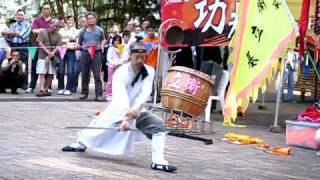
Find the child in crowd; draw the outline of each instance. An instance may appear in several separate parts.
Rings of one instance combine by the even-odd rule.
[[[109,47],[107,54],[107,58],[108,74],[108,81],[106,85],[106,100],[109,101],[112,99],[112,82],[113,74],[118,67],[123,63],[121,56],[123,52],[122,38],[118,35],[115,35],[112,39],[112,46]]]
[[[155,35],[155,29],[153,26],[149,26],[145,29],[147,29],[147,38],[143,38],[145,39],[143,40],[146,46],[147,50],[147,58],[145,62],[145,64],[146,64],[155,68],[157,67],[158,45],[159,40],[158,36]]]
[[[123,51],[121,57],[123,62],[128,62],[129,60],[129,45],[130,47],[129,41],[131,37],[131,35],[129,31],[125,30],[126,31],[123,31],[122,35],[123,43],[122,41],[123,47]]]

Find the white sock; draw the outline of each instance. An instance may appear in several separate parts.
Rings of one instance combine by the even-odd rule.
[[[152,139],[152,162],[157,164],[164,165],[168,165],[168,163],[164,158],[165,140],[166,136],[166,132],[160,132],[162,133],[153,134]]]

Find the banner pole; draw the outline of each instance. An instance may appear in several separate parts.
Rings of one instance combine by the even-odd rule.
[[[283,85],[284,85],[283,80],[283,75],[286,67],[286,63],[287,59],[285,57],[284,59],[281,63],[282,67],[281,70],[279,83],[278,87],[276,103],[275,117],[273,126],[270,127],[270,132],[280,133],[282,130],[280,126],[278,124],[279,113],[280,105],[280,101]],[[287,51],[286,55],[288,53],[288,49]]]

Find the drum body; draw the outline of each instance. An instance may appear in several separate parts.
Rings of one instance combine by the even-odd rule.
[[[161,91],[161,100],[162,106],[170,109],[177,110],[181,110],[185,113],[189,115],[196,116],[200,115],[204,110],[207,104],[207,101],[212,92],[212,83],[213,81],[211,77],[201,72],[188,68],[180,66],[174,66],[168,70],[168,74],[164,84]]]

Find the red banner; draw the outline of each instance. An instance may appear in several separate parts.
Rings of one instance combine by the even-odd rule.
[[[183,31],[184,39],[183,37],[183,42],[175,46],[197,45],[202,46],[224,46],[228,45],[229,41],[234,33],[236,26],[238,20],[236,12],[239,6],[239,0],[161,0],[161,18],[163,25],[161,36],[162,35],[163,37],[169,27],[174,26],[179,26]],[[166,47],[168,46],[167,42],[163,38],[162,45]]]
[[[301,7],[300,24],[300,29],[299,44],[299,54],[300,56],[304,55],[305,45],[305,37],[307,30],[308,23],[309,19],[308,15],[309,15],[310,4],[310,0],[303,0],[302,7]]]

